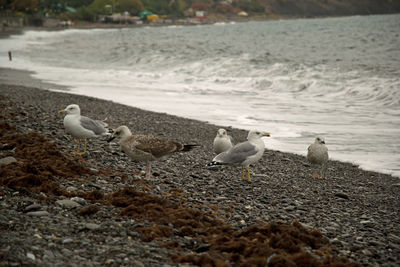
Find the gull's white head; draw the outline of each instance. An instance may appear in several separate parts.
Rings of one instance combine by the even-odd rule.
[[[60,114],[62,113],[66,113],[68,115],[80,115],[80,107],[76,104],[70,104],[72,105],[68,105],[64,110],[60,110],[59,112]]]
[[[266,132],[255,130],[250,130],[248,134],[247,140],[251,140],[258,139],[262,137],[268,137],[271,135],[267,132]]]
[[[217,136],[222,137],[226,137],[227,135],[227,131],[224,129],[222,128],[217,131]]]
[[[315,139],[315,144],[325,144],[325,141],[323,137],[321,137],[317,136]]]
[[[113,132],[112,136],[106,141],[110,142],[114,139],[117,138],[121,138],[127,137],[132,135],[131,132],[127,126],[123,125],[113,130]]]

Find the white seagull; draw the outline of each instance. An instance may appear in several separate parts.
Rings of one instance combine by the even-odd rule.
[[[307,159],[311,164],[316,165],[320,165],[321,167],[320,172],[323,179],[325,177],[326,167],[329,158],[328,154],[328,150],[325,144],[325,142],[324,138],[320,137],[315,137],[315,142],[308,147]],[[315,178],[319,178],[320,176],[317,172],[313,174],[314,179]]]
[[[74,138],[78,139],[78,143],[76,151],[72,154],[82,155],[86,153],[87,138],[96,138],[102,136],[109,135],[107,124],[103,122],[98,120],[94,120],[84,116],[80,116],[80,107],[75,104],[71,104],[64,109],[59,111],[60,114],[66,113],[63,123],[67,133],[71,134]],[[80,153],[80,145],[83,139],[84,141],[84,150]]]
[[[208,166],[217,165],[241,165],[242,169],[242,179],[245,179],[244,172],[244,168],[248,169],[247,170],[247,181],[251,183],[251,179],[249,165],[254,163],[258,161],[263,155],[265,148],[264,142],[261,138],[265,136],[269,138],[270,134],[266,132],[262,132],[255,130],[250,130],[248,134],[247,141],[237,144],[228,150],[217,155],[213,160]]]
[[[232,141],[232,137],[229,135],[228,135],[226,130],[221,128],[217,132],[217,134],[213,142],[213,149],[216,154],[219,154],[228,150],[233,147]]]
[[[114,138],[119,137],[120,139],[119,143],[122,150],[133,160],[138,161],[142,161],[147,163],[146,172],[146,179],[150,179],[151,173],[151,161],[157,160],[161,160],[165,159],[173,153],[176,152],[185,152],[190,150],[194,147],[199,145],[185,145],[181,143],[176,141],[168,140],[153,136],[132,134],[128,127],[123,125],[119,127],[114,130],[112,135],[108,142],[112,141]]]

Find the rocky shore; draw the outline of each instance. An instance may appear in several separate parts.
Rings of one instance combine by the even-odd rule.
[[[177,266],[181,264],[205,266],[362,266],[398,266],[400,262],[400,179],[388,175],[362,170],[351,164],[330,160],[326,179],[312,178],[312,169],[303,156],[268,150],[260,161],[252,167],[253,182],[249,183],[240,179],[240,168],[232,167],[210,169],[204,166],[213,158],[212,141],[219,126],[160,113],[151,112],[89,97],[55,92],[17,85],[1,84],[0,89],[0,210],[0,266]],[[132,161],[120,151],[117,144],[98,139],[89,141],[87,154],[82,157],[70,155],[76,145],[71,137],[65,134],[62,123],[63,117],[56,112],[72,103],[79,104],[84,115],[97,119],[105,120],[114,128],[125,123],[134,133],[147,134],[202,145],[190,152],[173,155],[169,160],[154,163],[151,181],[144,179],[145,164]],[[244,140],[247,133],[242,130],[230,128],[229,132],[237,142]]]

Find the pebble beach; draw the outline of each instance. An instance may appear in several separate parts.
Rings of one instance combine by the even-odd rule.
[[[266,149],[263,158],[251,167],[253,181],[249,183],[240,178],[240,167],[206,168],[213,157],[212,142],[220,126],[161,113],[151,112],[95,98],[50,91],[53,85],[30,80],[28,73],[3,69],[0,73],[0,157],[2,165],[0,171],[0,266],[178,266],[183,264],[191,266],[398,266],[400,262],[400,182],[397,177],[363,170],[352,164],[329,160],[325,179],[312,178],[313,168],[303,156]],[[71,155],[76,143],[63,129],[63,117],[56,112],[73,103],[80,105],[83,115],[108,122],[111,129],[126,124],[133,133],[152,135],[200,146],[187,153],[175,154],[165,161],[154,162],[151,180],[144,180],[145,163],[134,162],[121,152],[117,143],[108,143],[103,139],[89,139],[88,152],[82,157]],[[247,132],[239,129],[226,128],[236,143],[246,140]]]

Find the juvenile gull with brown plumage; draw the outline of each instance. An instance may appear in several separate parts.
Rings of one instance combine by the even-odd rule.
[[[324,138],[320,137],[315,137],[315,142],[308,147],[307,159],[312,165],[316,165],[321,166],[320,171],[322,178],[325,178],[326,166],[329,158],[328,154],[328,150],[325,144],[325,142]],[[317,172],[313,174],[314,179],[315,178],[319,178],[320,176]]]
[[[132,160],[146,162],[147,165],[146,170],[146,179],[150,179],[151,173],[151,161],[160,160],[165,159],[173,153],[178,152],[185,152],[190,150],[197,145],[186,145],[176,141],[163,139],[158,137],[147,135],[140,135],[132,134],[127,126],[123,125],[115,129],[113,134],[108,141],[112,141],[116,137],[120,138],[119,143],[121,148]]]

